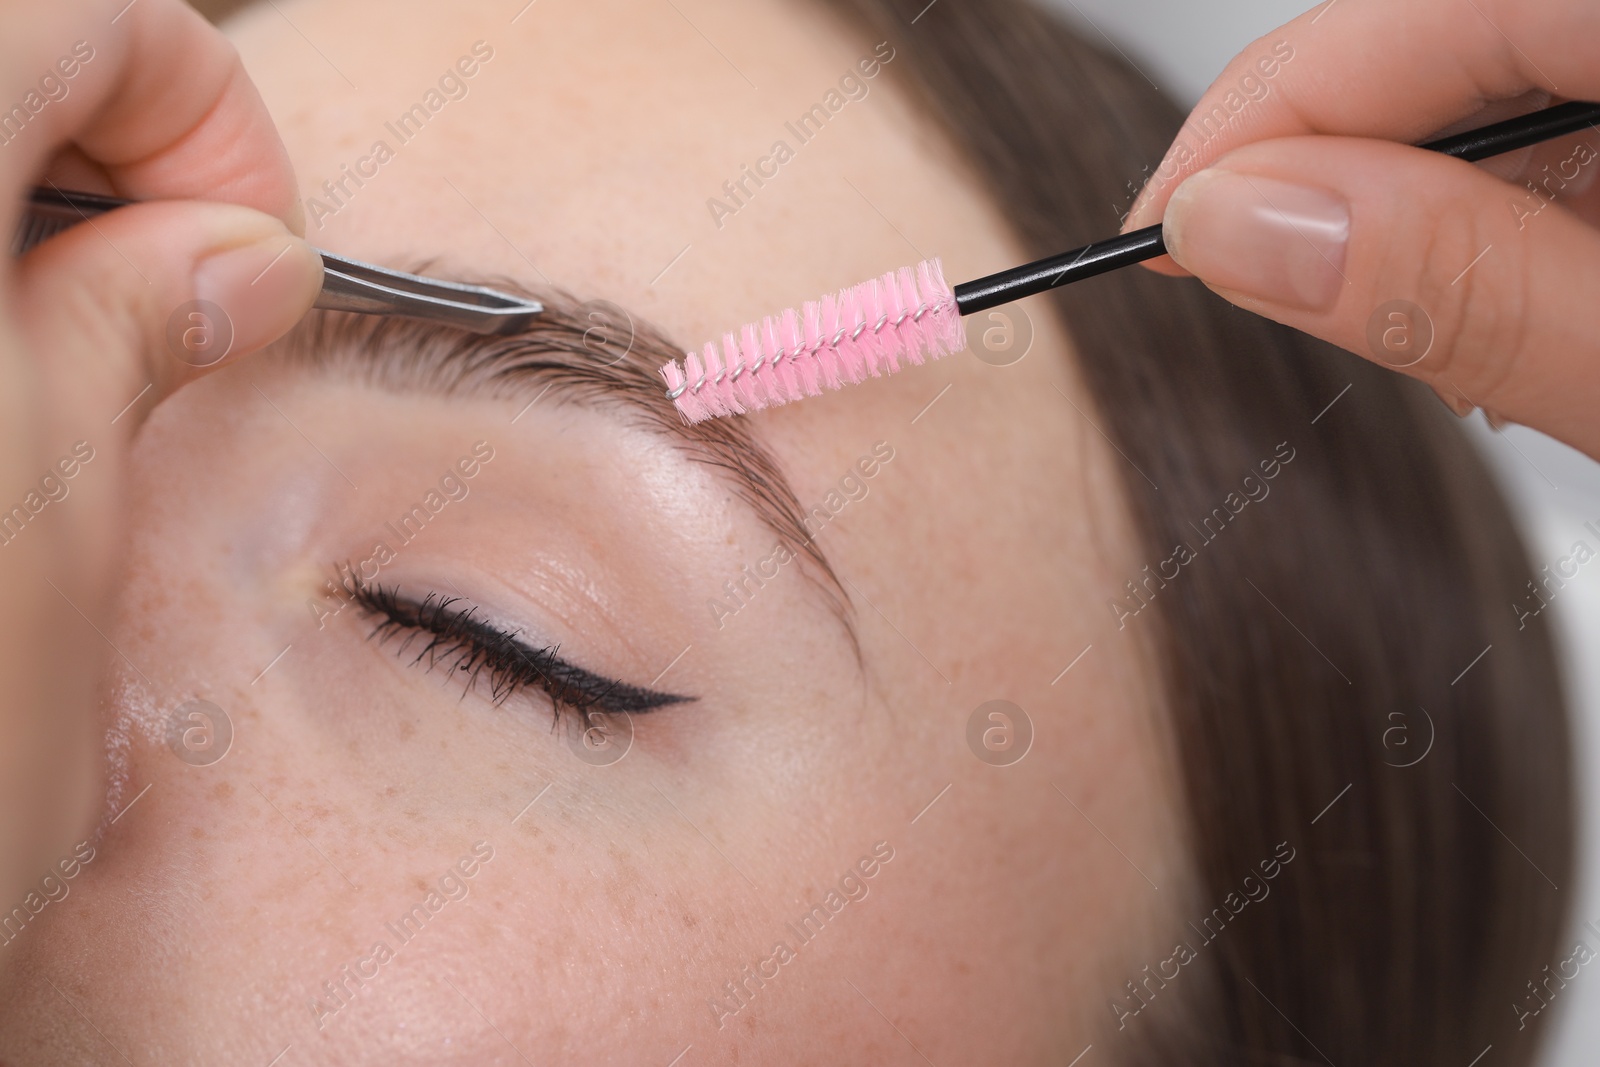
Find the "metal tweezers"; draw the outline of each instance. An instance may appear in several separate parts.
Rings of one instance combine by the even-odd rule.
[[[318,249],[325,269],[322,291],[313,307],[364,314],[391,315],[428,320],[479,334],[508,334],[524,329],[544,310],[542,304],[488,288],[439,280],[388,269]],[[133,201],[51,187],[34,188],[13,241],[13,255],[19,255],[69,227]]]

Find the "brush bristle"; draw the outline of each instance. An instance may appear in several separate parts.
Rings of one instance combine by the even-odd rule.
[[[838,293],[744,326],[737,334],[730,334],[662,367],[669,395],[687,424],[779,405],[899,370],[907,363],[918,364],[965,348],[965,335],[953,293],[945,281],[937,258],[891,272]]]

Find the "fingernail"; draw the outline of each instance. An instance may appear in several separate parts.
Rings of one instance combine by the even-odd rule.
[[[1444,405],[1459,418],[1465,418],[1471,415],[1476,409],[1475,405],[1453,388],[1443,387],[1432,383],[1433,390]]]
[[[219,309],[232,336],[226,355],[234,355],[252,351],[283,335],[303,315],[321,284],[321,259],[305,241],[285,235],[216,253],[201,260],[195,271],[194,282],[197,300]]]
[[[1343,273],[1350,227],[1349,205],[1339,196],[1326,190],[1215,168],[1197,173],[1181,184],[1170,200],[1164,217],[1164,240],[1174,261],[1211,285],[1237,291],[1270,303],[1311,311],[1329,309],[1346,283]]]
[[[1506,427],[1516,424],[1513,421],[1499,414],[1488,409],[1484,409],[1483,413],[1486,421],[1491,430],[1498,433],[1503,431]]]

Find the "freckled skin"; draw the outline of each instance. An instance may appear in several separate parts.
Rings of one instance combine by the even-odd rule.
[[[1181,884],[1182,860],[1150,673],[1103,605],[1137,567],[1106,447],[1056,390],[1086,406],[1064,329],[1033,306],[1037,339],[1027,360],[1001,370],[964,356],[760,416],[760,430],[805,503],[819,501],[880,440],[896,454],[819,539],[851,594],[863,658],[858,665],[835,619],[790,567],[720,629],[705,604],[773,542],[712,473],[641,430],[571,406],[538,407],[512,425],[520,400],[437,401],[311,377],[265,354],[188,387],[152,414],[137,445],[116,645],[137,666],[158,709],[204,697],[233,717],[233,748],[212,766],[184,764],[151,729],[135,730],[124,799],[151,787],[104,835],[70,893],[6,948],[0,1062],[48,1064],[114,1060],[108,1040],[137,1063],[264,1063],[385,1064],[664,1063],[692,1043],[694,1062],[787,1063],[1067,1062],[1113,1022],[1105,1003],[1164,941],[1160,900],[1062,793],[1162,887]],[[960,280],[1021,261],[999,218],[884,71],[719,231],[704,203],[875,47],[802,5],[536,4],[509,27],[503,4],[333,1],[250,11],[230,30],[279,123],[308,197],[376,138],[479,39],[495,49],[468,86],[337,213],[309,231],[314,243],[363,258],[541,280],[624,305],[685,343],[918,258],[907,237]],[[699,699],[637,717],[632,750],[609,767],[582,762],[536,693],[496,704],[368,639],[373,624],[351,608],[319,625],[313,604],[334,563],[359,553],[480,439],[496,456],[383,574],[408,589],[471,587],[477,601],[550,634],[577,663],[637,685],[657,684]],[[1023,706],[1036,728],[1028,757],[1004,769],[979,762],[965,741],[972,709],[999,697]],[[789,931],[881,842],[894,852],[809,942]],[[709,1004],[782,941],[795,956],[721,1020]],[[427,918],[406,941],[390,929],[420,905]],[[366,966],[342,1002],[325,989]],[[1091,641],[1095,649],[1054,686],[1060,670]],[[493,856],[459,873],[480,842]]]

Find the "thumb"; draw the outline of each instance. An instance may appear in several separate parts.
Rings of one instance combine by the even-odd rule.
[[[30,251],[20,262],[17,301],[12,305],[36,362],[36,373],[55,385],[59,404],[111,417],[148,386],[142,410],[192,378],[256,350],[283,334],[307,312],[320,290],[323,269],[317,251],[272,216],[233,204],[170,201],[132,204],[76,226]]]
[[[1459,414],[1476,405],[1503,419],[1524,423],[1600,458],[1600,320],[1600,234],[1553,201],[1564,186],[1579,186],[1600,163],[1600,151],[1580,141],[1535,184],[1511,185],[1458,160],[1382,141],[1318,136],[1258,142],[1231,153],[1180,185],[1164,212],[1164,237],[1173,260],[1230,301],[1429,383]]]

